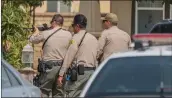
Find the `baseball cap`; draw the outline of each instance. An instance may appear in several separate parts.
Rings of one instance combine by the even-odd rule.
[[[107,20],[111,22],[116,23],[118,22],[118,18],[116,14],[112,13],[108,13],[105,17],[101,18],[103,20]]]
[[[88,25],[87,24],[87,18],[82,14],[78,14],[74,17],[73,24]]]

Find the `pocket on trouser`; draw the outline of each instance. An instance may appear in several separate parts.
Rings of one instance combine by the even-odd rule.
[[[47,75],[47,73],[41,73],[39,81],[40,81],[40,85],[43,85],[45,83]]]
[[[58,71],[59,73],[60,66],[54,66],[56,67],[51,68],[53,69],[47,70],[47,79],[50,80],[54,80],[56,78]]]
[[[69,81],[68,85],[69,97],[78,97],[86,83],[89,78],[91,74],[90,74],[86,72],[85,73],[84,75],[78,75],[78,80],[74,82]]]
[[[78,80],[74,82],[70,81],[67,82],[69,82],[68,85],[68,89],[71,91],[77,90],[78,89],[82,89],[84,83],[85,84],[89,78],[91,74],[90,72],[85,71],[85,74],[83,75],[78,75]]]

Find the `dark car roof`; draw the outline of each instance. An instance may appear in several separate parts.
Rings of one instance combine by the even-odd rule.
[[[168,26],[172,25],[172,19],[166,19],[164,20],[163,20],[154,25],[149,32],[149,33],[153,33],[151,32],[155,33],[157,32],[154,32],[155,28],[158,28],[163,26],[167,26],[168,24]],[[158,33],[162,33],[160,32],[162,31],[158,32]],[[170,33],[172,32],[167,32]]]
[[[172,19],[165,19],[159,22],[160,23],[172,23]]]
[[[158,25],[161,24],[159,25],[164,24],[172,24],[172,19],[167,19],[163,20],[156,24],[157,25]]]

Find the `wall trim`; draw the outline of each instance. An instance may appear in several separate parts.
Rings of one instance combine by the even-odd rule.
[[[132,11],[131,18],[131,37],[135,32],[135,0],[132,0],[132,8],[131,13]],[[133,39],[132,38],[132,40],[133,40]]]
[[[58,14],[55,12],[47,12],[43,13],[36,13],[35,16],[38,17],[51,17],[55,14]],[[73,17],[78,13],[60,13],[62,16],[67,17],[71,17],[72,18]],[[101,17],[106,17],[104,16],[108,13],[101,13]],[[33,15],[32,14],[32,16],[33,16]]]

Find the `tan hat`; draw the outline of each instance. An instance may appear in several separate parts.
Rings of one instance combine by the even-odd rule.
[[[111,22],[116,23],[118,22],[118,18],[116,14],[112,13],[108,13],[105,17],[102,18],[102,20],[107,20]]]

